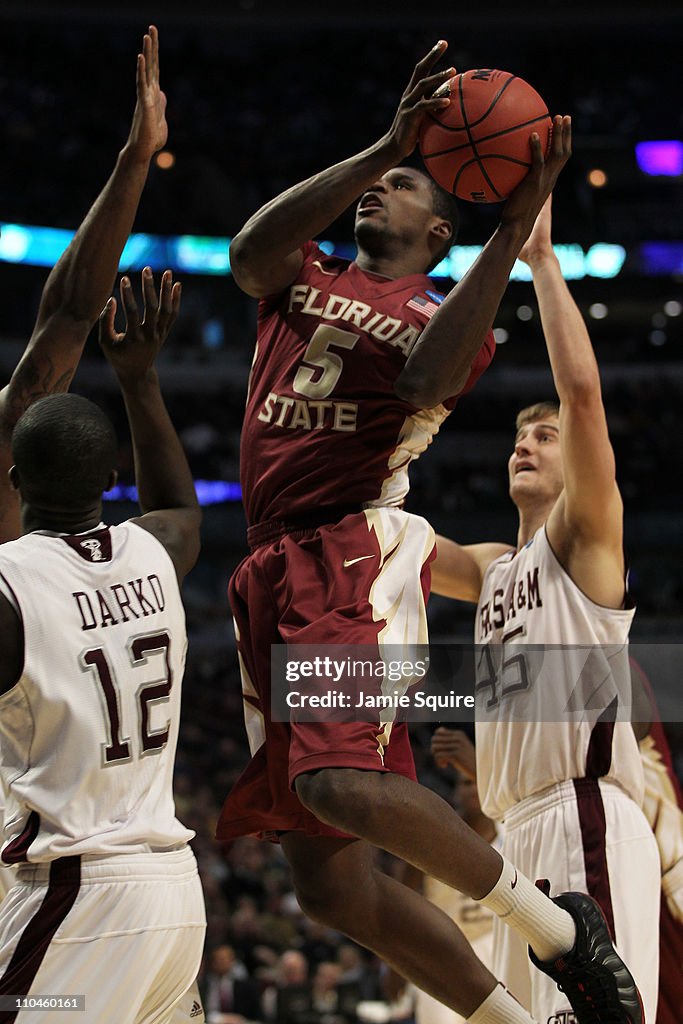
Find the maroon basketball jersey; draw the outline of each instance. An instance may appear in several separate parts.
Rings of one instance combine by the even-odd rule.
[[[259,302],[257,345],[253,363],[241,444],[241,481],[248,523],[307,513],[327,504],[401,506],[408,492],[408,464],[424,451],[457,401],[457,395],[431,410],[418,410],[394,394],[393,386],[420,334],[443,299],[427,276],[419,274],[393,280],[361,270],[357,264],[326,255],[312,241],[303,246],[304,263],[294,283],[283,292]],[[492,360],[495,345],[491,331],[474,362],[463,393],[470,389]]]

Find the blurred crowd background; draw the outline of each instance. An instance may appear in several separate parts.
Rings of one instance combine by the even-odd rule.
[[[497,66],[530,80],[554,112],[573,114],[575,151],[555,196],[555,241],[584,246],[607,241],[627,250],[623,270],[611,280],[584,277],[571,287],[587,318],[603,374],[604,393],[626,512],[626,542],[638,612],[633,637],[649,643],[680,644],[683,621],[683,178],[645,175],[636,162],[635,145],[642,140],[683,140],[680,94],[680,8],[605,3],[490,5],[473,10],[396,11],[390,4],[346,2],[343,9],[297,0],[288,5],[250,0],[216,6],[168,4],[147,10],[124,0],[107,12],[81,4],[0,4],[0,222],[75,228],[103,184],[126,137],[133,106],[135,55],[148,20],[160,27],[163,86],[168,95],[169,161],[153,167],[135,228],[141,232],[231,237],[254,209],[289,185],[371,143],[387,129],[414,63],[438,38],[449,38],[448,62],[460,69]],[[227,578],[246,552],[241,504],[233,499],[205,507],[203,554],[185,587],[191,641],[177,779],[178,815],[194,829],[209,913],[204,996],[226,977],[236,1018],[320,1024],[353,1019],[357,1001],[390,999],[381,966],[346,941],[302,918],[278,847],[247,839],[221,849],[212,838],[221,800],[246,761],[238,676],[226,596]],[[515,540],[515,514],[507,496],[506,466],[518,407],[553,394],[531,284],[512,282],[497,319],[498,356],[475,392],[460,404],[413,473],[408,510],[427,515],[437,529],[460,540]],[[255,333],[255,304],[240,293],[229,276],[184,276],[183,310],[161,361],[163,387],[197,478],[236,483],[242,410]],[[5,381],[29,336],[46,270],[3,263],[0,267],[0,383]],[[132,480],[131,456],[120,399],[92,338],[74,388],[103,404],[120,427],[122,478]],[[442,642],[470,640],[472,609],[435,599],[430,610],[433,637]],[[483,244],[497,223],[498,208],[461,205],[460,244]],[[429,756],[429,729],[423,726],[414,735],[420,777],[449,798],[454,779],[434,767]],[[352,245],[352,217],[344,216],[325,235],[341,246]],[[683,773],[683,734],[675,723],[670,729],[679,773]],[[132,515],[131,505],[119,501],[106,507],[111,521]],[[410,1008],[395,1004],[394,1017],[410,1016]],[[291,997],[277,1003],[277,991],[289,985]]]

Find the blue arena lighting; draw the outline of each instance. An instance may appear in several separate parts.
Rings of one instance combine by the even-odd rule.
[[[638,166],[644,173],[653,176],[683,176],[683,141],[677,140],[654,140],[637,143],[635,149]]]
[[[215,480],[199,480],[194,481],[196,491],[199,503],[202,507],[223,503],[241,501],[242,495],[240,482]],[[137,503],[138,499],[137,488],[133,485],[116,484],[114,488],[104,494],[104,501],[121,501]]]
[[[179,236],[164,236],[136,233],[131,236],[123,251],[119,269],[128,272],[137,271],[148,265],[157,272],[168,268],[182,274],[215,275],[226,276],[230,274],[229,249],[231,238],[187,235]],[[51,268],[57,261],[73,236],[73,232],[63,229],[6,223],[0,223],[0,262]],[[554,247],[566,280],[579,280],[587,276],[606,279],[616,277],[622,270],[627,254],[623,246],[601,242],[586,250],[576,243],[559,244]],[[432,273],[433,278],[458,281],[462,278],[482,250],[478,245],[461,246],[455,245]],[[346,259],[354,259],[356,252],[354,245],[348,242],[337,243],[322,241],[320,245],[324,252]],[[531,281],[531,274],[527,266],[517,261],[510,276],[512,281]],[[655,275],[665,271],[648,268],[656,266],[646,261],[643,266],[643,272]]]
[[[626,249],[620,245],[604,243],[599,243],[592,246],[587,252],[585,257],[586,273],[592,277],[607,279],[616,277],[621,270],[626,259]]]
[[[649,242],[639,245],[639,261],[642,272],[648,276],[666,276],[674,274],[683,274],[683,242]]]
[[[616,277],[622,269],[627,256],[625,248],[616,244],[600,243],[591,247],[586,253],[579,244],[558,244],[553,247],[558,258],[563,275],[566,280],[580,280],[587,276],[606,279]],[[432,276],[460,281],[482,250],[482,246],[454,246],[450,252],[432,272]],[[516,261],[510,275],[511,281],[532,281],[532,276],[529,267],[520,261]]]
[[[168,268],[184,274],[225,275],[230,274],[229,253],[230,237],[181,236],[164,236],[136,233],[131,235],[123,250],[119,266],[120,271],[133,272],[150,265],[156,272]],[[0,226],[0,262],[43,267],[53,267],[73,237],[74,232],[64,229],[3,223]]]

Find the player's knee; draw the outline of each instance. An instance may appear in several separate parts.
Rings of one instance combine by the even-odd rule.
[[[366,905],[356,905],[358,897],[357,880],[345,879],[336,875],[330,879],[317,873],[303,875],[299,877],[294,873],[294,888],[298,903],[306,916],[315,921],[342,933],[360,942],[367,941],[366,930],[368,914]]]
[[[361,815],[366,801],[366,778],[368,773],[346,768],[326,768],[313,773],[303,774],[296,779],[295,786],[297,795],[306,808],[321,820],[327,823],[355,833],[354,829],[349,827],[356,816]]]
[[[340,900],[333,889],[323,884],[313,882],[309,880],[295,880],[294,888],[297,900],[304,914],[312,920],[330,927],[341,928],[338,921]]]

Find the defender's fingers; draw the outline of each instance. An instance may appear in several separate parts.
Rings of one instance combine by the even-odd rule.
[[[176,318],[179,312],[180,308],[182,293],[182,284],[179,282],[175,282],[173,286],[171,298],[173,321]]]
[[[138,324],[140,321],[138,307],[133,292],[132,286],[129,278],[125,276],[121,279],[120,286],[120,293],[126,317],[127,324]]]
[[[100,339],[114,340],[115,336],[114,322],[117,306],[115,297],[110,297],[104,307],[99,317],[99,333]]]
[[[159,316],[167,319],[173,314],[172,303],[172,290],[173,284],[171,271],[167,269],[162,276],[159,303],[158,308]]]
[[[138,54],[137,58],[136,77],[136,82],[137,96],[141,98],[146,88],[146,66],[144,54]]]
[[[101,346],[106,347],[114,346],[123,340],[124,334],[117,332],[115,326],[115,319],[117,308],[117,302],[114,297],[110,297],[105,306],[99,318],[98,331],[98,339]]]
[[[149,34],[151,41],[151,66],[152,76],[155,82],[158,82],[159,78],[159,52],[158,31],[156,25],[149,25]]]
[[[152,85],[154,76],[153,63],[153,54],[152,41],[149,34],[145,34],[143,38],[143,54],[145,58],[145,82],[148,88]]]
[[[147,322],[150,317],[157,317],[158,300],[152,271],[150,267],[145,267],[142,272],[142,288],[144,305],[143,316],[143,322]]]

